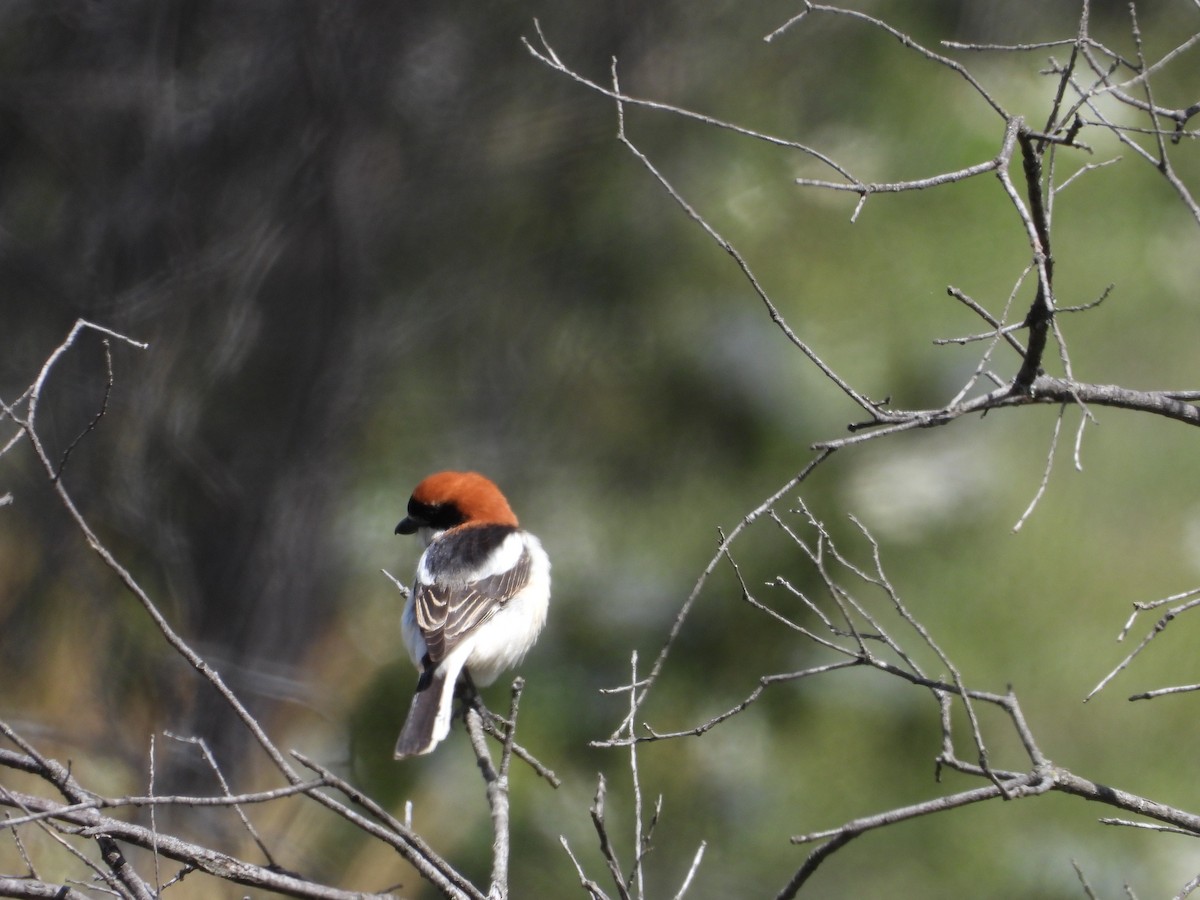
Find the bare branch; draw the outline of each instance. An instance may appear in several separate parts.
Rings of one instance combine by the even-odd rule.
[[[747,527],[764,514],[781,498],[800,484],[824,461],[831,455],[832,451],[822,451],[798,474],[744,517],[722,542],[698,579],[676,616],[665,641],[656,658],[646,679],[635,687],[636,699],[629,712],[608,740],[617,742],[623,733],[632,735],[635,725],[636,715],[659,676],[674,644],[691,610],[694,606],[708,579],[724,557],[726,549],[744,532]]]
[[[6,802],[18,802],[30,812],[49,812],[65,833],[95,838],[106,846],[105,861],[121,872],[122,885],[139,884],[142,889],[149,890],[128,867],[120,853],[117,842],[133,845],[188,865],[215,877],[234,883],[290,896],[320,900],[365,900],[389,895],[343,890],[308,881],[300,877],[255,865],[209,848],[136,825],[100,815],[94,810],[64,812],[62,805],[34,796],[6,790],[0,800]]]
[[[25,824],[88,810],[130,808],[153,808],[165,806],[218,807],[263,803],[299,794],[306,794],[328,783],[323,779],[317,779],[270,790],[223,796],[190,796],[168,795],[128,796],[110,798],[100,797],[52,807],[46,811],[18,816],[7,817],[2,823],[5,828],[15,828]],[[41,767],[31,758],[0,749],[0,766],[22,770],[40,775]]]
[[[427,880],[446,897],[474,900],[488,900],[485,896],[438,854],[414,831],[394,817],[377,802],[330,771],[294,749],[291,754],[302,764],[320,775],[329,785],[343,794],[352,802],[366,810],[376,821],[367,819],[320,791],[311,793],[312,798],[362,830],[380,839],[393,848]]]
[[[628,883],[620,865],[612,840],[608,832],[605,811],[606,783],[604,777],[600,775],[593,801],[589,809],[593,825],[600,843],[600,848],[611,878],[622,900],[631,900]]]
[[[573,863],[582,886],[594,900],[610,900],[604,892],[596,882],[588,878],[579,861],[571,849],[566,837],[560,835],[560,843]]]
[[[1164,688],[1138,693],[1130,696],[1128,700],[1154,699],[1158,697],[1182,693],[1188,693],[1200,690],[1200,685],[1196,684],[1182,685]]]
[[[224,776],[206,741],[200,738],[179,736],[166,732],[167,736],[177,741],[198,747],[206,762],[220,783],[224,797],[232,798],[232,793]],[[233,808],[242,823],[244,828],[272,867],[276,866],[275,860],[259,834],[253,826],[242,809],[240,803],[234,803]],[[323,780],[318,783],[309,782],[310,787],[315,787],[325,784]],[[304,793],[308,792],[307,788]]]
[[[1175,896],[1174,900],[1184,900],[1200,887],[1200,875],[1198,875],[1187,883],[1179,893]]]
[[[1044,494],[1049,482],[1063,417],[1066,408],[1064,404],[1060,409],[1055,421],[1045,467],[1041,481],[1031,501],[1012,528],[1013,532],[1019,531],[1037,506]]]
[[[644,900],[644,869],[643,862],[648,844],[648,835],[643,834],[643,817],[644,811],[637,753],[637,742],[631,741],[629,747],[629,759],[634,802],[634,862],[630,880],[636,883],[638,900]],[[636,650],[631,653],[631,684],[638,683],[638,673],[637,669],[638,657]],[[629,697],[629,715],[631,722],[637,713],[636,695],[632,690]]]
[[[385,569],[381,569],[381,571],[397,589],[400,593],[403,599],[407,599],[409,595],[410,589],[389,572]]]
[[[863,197],[878,193],[896,193],[929,189],[963,181],[976,176],[996,171],[1003,162],[999,157],[994,159],[955,171],[942,173],[924,178],[900,182],[885,182],[871,183],[855,181],[848,183],[805,178],[795,178],[795,183],[800,186],[856,193]],[[857,210],[850,220],[855,221],[857,217]]]
[[[1089,700],[1110,683],[1121,671],[1125,670],[1156,636],[1164,631],[1177,616],[1200,605],[1200,598],[1196,598],[1171,609],[1159,619],[1151,630],[1139,644],[1090,691],[1084,700]],[[1148,695],[1138,695],[1135,699],[1146,699]],[[1196,592],[1188,592],[1185,596],[1189,596]]]
[[[777,900],[791,900],[825,860],[852,840],[869,831],[918,817],[957,808],[1001,796],[1000,788],[995,784],[892,810],[877,815],[854,820],[836,829],[792,837],[793,844],[824,842],[807,857],[804,863],[777,895]],[[1034,782],[1031,778],[1022,778],[1005,786],[1009,797],[1019,797],[1043,792],[1049,788],[1049,783]]]
[[[693,880],[700,866],[706,847],[706,842],[702,841],[699,846],[694,856],[690,867],[679,890],[675,895],[674,900],[682,900]]]
[[[880,19],[859,11],[812,3],[805,0],[806,10],[850,17],[866,23],[892,36],[906,48],[914,51],[924,58],[950,69],[966,81],[995,112],[1006,121],[1011,118],[1004,108],[962,64],[925,47],[909,36]]]
[[[104,348],[107,374],[101,406],[95,415],[85,428],[65,449],[60,459],[55,475],[55,481],[59,478],[72,452],[83,439],[94,430],[107,411],[114,380],[112,355],[110,342],[108,338],[103,338],[102,343]]]
[[[506,900],[509,892],[508,883],[509,861],[511,851],[509,811],[509,768],[513,750],[520,696],[524,685],[524,680],[518,677],[512,684],[510,713],[503,741],[500,765],[496,768],[488,750],[483,723],[487,711],[481,708],[477,692],[472,691],[465,704],[464,719],[478,766],[484,779],[493,824],[492,868],[491,882],[488,894],[489,900]]]
[[[660,184],[693,222],[702,228],[707,235],[728,255],[732,258],[744,277],[767,310],[771,319],[793,345],[852,400],[865,410],[875,412],[878,416],[876,405],[860,394],[817,355],[815,351],[797,335],[787,323],[740,252],[696,211],[661,173],[641,150],[628,138],[625,128],[624,102],[617,100],[618,139]],[[619,95],[615,59],[612,74],[615,95]]]
[[[1086,878],[1081,868],[1073,858],[1071,862],[1073,868],[1086,896],[1091,900],[1098,900]]]
[[[635,106],[671,114],[709,126],[728,131],[782,148],[796,150],[817,160],[847,178],[852,178],[836,161],[814,149],[801,143],[771,135],[666,103],[635,97],[621,92],[617,84],[610,88],[586,78],[564,64],[553,49],[542,31],[540,23],[535,17],[534,24],[539,44],[536,48],[528,38],[522,38],[522,43],[535,59],[583,86],[616,102],[621,106]]]
[[[65,884],[55,884],[29,878],[19,878],[0,875],[0,896],[20,898],[49,898],[49,900],[90,900],[89,896]]]
[[[248,710],[227,686],[221,676],[172,628],[149,595],[126,568],[120,564],[95,533],[58,476],[58,467],[51,461],[36,429],[36,413],[42,391],[56,362],[70,349],[79,334],[90,329],[140,348],[148,346],[102,327],[79,319],[61,345],[50,355],[29,392],[26,416],[23,420],[13,417],[29,439],[39,462],[53,485],[61,503],[75,523],[88,545],[134,596],[171,647],[213,686],[289,782],[299,784],[299,777]]]

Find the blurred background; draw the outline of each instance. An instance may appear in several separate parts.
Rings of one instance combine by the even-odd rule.
[[[448,859],[485,881],[491,821],[470,752],[460,731],[432,757],[395,764],[390,754],[415,678],[397,635],[401,597],[380,569],[408,581],[420,548],[392,531],[417,480],[441,468],[474,468],[494,477],[553,558],[555,595],[548,631],[526,663],[520,740],[565,780],[556,792],[521,768],[514,775],[513,897],[583,896],[559,835],[603,883],[587,809],[600,771],[608,777],[610,820],[628,865],[633,831],[627,754],[588,747],[616,727],[626,700],[597,692],[627,680],[631,650],[648,666],[719,538],[861,414],[788,343],[730,261],[618,143],[612,105],[536,61],[520,42],[540,27],[566,64],[603,83],[616,56],[623,89],[813,146],[868,182],[923,177],[992,159],[1004,124],[960,78],[857,21],[813,14],[768,44],[761,39],[797,13],[797,3],[458,3],[7,0],[0,10],[0,396],[13,402],[80,316],[150,344],[145,352],[113,344],[115,380],[103,420],[72,452],[63,480],[102,539],[277,738],[329,765],[398,812],[411,800],[415,827]],[[1011,533],[1042,477],[1057,409],[1008,411],[840,453],[777,509],[787,519],[799,495],[864,560],[847,513],[873,530],[893,582],[975,688],[1017,691],[1046,754],[1079,774],[1195,811],[1199,721],[1188,695],[1130,705],[1133,691],[1200,680],[1192,623],[1182,619],[1105,694],[1079,702],[1129,648],[1114,641],[1132,603],[1188,589],[1200,580],[1196,437],[1185,425],[1100,409],[1072,468],[1077,411],[1068,411],[1049,488],[1032,520]],[[655,112],[628,110],[630,137],[747,259],[793,329],[861,392],[908,408],[946,403],[976,365],[980,347],[934,347],[931,340],[982,331],[982,323],[944,294],[952,284],[999,313],[1029,255],[1023,232],[995,178],[870,202],[852,225],[855,197],[795,187],[795,177],[835,177],[809,157]],[[162,738],[163,730],[206,738],[236,791],[267,786],[263,756],[86,547],[23,446],[0,462],[0,621],[0,716],[99,791],[144,792],[152,732],[158,791],[210,792],[216,781],[194,748]],[[643,792],[664,802],[648,866],[647,894],[673,896],[700,841],[709,847],[689,898],[774,896],[807,854],[788,837],[972,785],[963,778],[934,784],[938,713],[928,695],[861,672],[780,686],[704,739],[647,745],[640,756]],[[1116,284],[1103,307],[1063,321],[1077,377],[1147,389],[1196,387],[1197,225],[1157,172],[1105,135],[1087,133],[1096,153],[1060,155],[1063,170],[1124,156],[1076,181],[1055,200],[1059,302],[1085,304]],[[1102,826],[1080,800],[1051,797],[967,809],[863,837],[828,861],[809,889],[820,897],[1081,897],[1074,859],[1100,896],[1171,894],[1200,870],[1200,854],[1186,838]],[[766,675],[820,662],[810,645],[749,611],[727,566],[704,589],[645,715],[658,730],[695,726],[740,700]],[[281,866],[351,888],[433,896],[395,856],[298,801],[252,812]],[[880,2],[857,4],[922,41],[1034,42],[1074,37],[1078,3]],[[63,453],[105,402],[104,347],[92,334],[58,364],[44,396],[40,422],[51,455]],[[1007,109],[1044,122],[1057,81],[1038,72],[1069,46],[1014,54],[957,54]],[[812,569],[770,522],[756,523],[733,551],[752,587],[780,576],[813,591]],[[1195,3],[1157,0],[1137,6],[1150,60],[1199,30]],[[259,863],[263,860],[227,815],[187,812],[162,821]],[[1157,102],[1181,107],[1196,101],[1194,48],[1154,81]],[[1126,4],[1095,2],[1092,33],[1133,59]],[[1024,766],[998,717],[985,718],[1003,765]],[[242,896],[194,875],[173,895]],[[1194,142],[1174,148],[1182,178],[1200,185]],[[761,598],[800,618],[795,600],[763,587]],[[20,871],[12,846],[0,845],[0,870]]]

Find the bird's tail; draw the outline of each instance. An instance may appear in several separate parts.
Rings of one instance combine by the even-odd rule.
[[[450,672],[440,665],[423,673],[395,748],[395,760],[429,753],[449,734],[454,690],[459,671]]]

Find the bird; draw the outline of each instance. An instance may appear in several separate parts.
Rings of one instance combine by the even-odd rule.
[[[449,733],[455,691],[460,679],[481,687],[492,683],[501,672],[518,664],[532,647],[546,622],[550,596],[550,561],[538,538],[522,529],[505,496],[492,480],[476,472],[442,471],[424,478],[411,493],[406,515],[395,528],[396,535],[418,534],[425,545],[402,615],[401,628],[405,645],[420,674],[414,696],[394,751],[397,760],[430,753]]]

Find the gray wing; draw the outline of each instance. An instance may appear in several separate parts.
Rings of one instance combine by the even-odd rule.
[[[525,548],[516,565],[504,572],[475,581],[418,583],[414,602],[415,618],[426,644],[430,664],[437,665],[480,626],[491,618],[529,583],[532,558]]]

